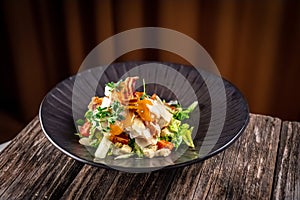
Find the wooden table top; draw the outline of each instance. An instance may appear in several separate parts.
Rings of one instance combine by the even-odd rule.
[[[300,199],[300,123],[283,121],[277,118],[251,114],[250,121],[246,130],[236,142],[224,151],[206,161],[180,168],[137,174],[99,168],[87,165],[74,160],[61,152],[50,143],[42,132],[38,118],[33,119],[3,151],[0,155],[0,199],[136,199],[270,199]]]

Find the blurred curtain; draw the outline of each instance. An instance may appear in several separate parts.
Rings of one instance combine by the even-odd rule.
[[[300,120],[300,96],[299,89],[300,61],[299,57],[300,47],[300,1],[252,1],[248,0],[242,1],[235,0],[225,1],[220,0],[212,1],[183,0],[163,1],[154,0],[148,1],[77,1],[71,0],[59,1],[23,1],[7,0],[1,2],[1,11],[0,15],[1,31],[1,110],[5,113],[11,113],[12,117],[21,122],[26,123],[37,115],[39,105],[44,95],[60,81],[69,76],[76,73],[85,56],[98,44],[114,34],[133,28],[148,26],[164,27],[179,31],[191,37],[200,43],[209,53],[217,65],[222,75],[237,86],[246,97],[249,103],[251,112],[268,114],[291,120]],[[149,60],[155,60],[175,62],[187,64],[185,60],[178,56],[166,51],[150,50],[138,50],[124,55],[116,61]]]

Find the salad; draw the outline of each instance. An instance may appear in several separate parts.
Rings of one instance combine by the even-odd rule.
[[[135,84],[139,77],[129,77],[122,81],[106,83],[104,97],[93,97],[88,105],[88,109],[84,116],[85,119],[80,119],[76,121],[78,128],[79,144],[96,148],[94,156],[99,159],[109,156],[115,156],[114,159],[127,158],[132,156],[152,158],[157,156],[161,156],[165,157],[170,155],[172,151],[176,151],[181,144],[185,144],[189,147],[194,148],[194,144],[192,138],[193,127],[188,124],[183,122],[195,108],[199,102],[192,103],[189,107],[185,109],[176,101],[171,101],[167,103],[154,93],[151,97],[146,92],[145,83],[143,79],[144,92],[135,91]]]

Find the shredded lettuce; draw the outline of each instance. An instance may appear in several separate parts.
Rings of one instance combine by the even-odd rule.
[[[185,119],[189,119],[189,114],[195,109],[198,104],[198,102],[196,101],[190,105],[187,109],[182,109],[182,107],[178,105],[177,110],[178,111],[173,114],[173,117],[168,127],[168,135],[160,138],[163,139],[167,141],[171,141],[174,145],[175,149],[177,149],[181,145],[182,141],[188,146],[194,148],[194,144],[192,138],[192,133],[193,127],[190,127],[189,124],[185,123],[184,124],[180,123]]]
[[[134,144],[134,151],[140,159],[142,156],[143,158],[144,154],[141,148],[135,143]]]
[[[194,148],[194,145],[192,137],[192,133],[193,127],[191,127],[186,123],[185,123],[178,127],[178,131],[174,132],[172,132],[171,141],[174,145],[175,149],[179,149],[177,148],[181,145],[182,141],[188,146]],[[168,138],[165,135],[163,139],[167,140],[164,138]]]
[[[187,145],[190,147],[194,148],[194,144],[192,139],[192,135],[193,127],[190,127],[189,124],[185,123],[183,124],[182,124],[179,130],[178,134],[181,135],[183,140],[186,144]]]
[[[174,118],[172,118],[170,123],[169,126],[170,131],[174,132],[178,132],[179,130],[180,124],[181,126],[181,121]]]
[[[133,152],[135,152],[139,158],[141,158],[145,155],[144,154],[142,150],[136,143],[134,138],[132,139],[130,139],[128,145],[132,148]]]
[[[171,141],[174,145],[175,149],[177,150],[180,145],[182,142],[182,136],[177,132],[175,135],[174,133],[174,137],[172,137]]]
[[[179,111],[178,112],[174,114],[174,118],[181,121],[185,119],[188,119],[189,118],[189,114],[195,109],[198,104],[198,102],[196,101],[192,103],[187,109],[182,109],[180,106],[178,109]]]

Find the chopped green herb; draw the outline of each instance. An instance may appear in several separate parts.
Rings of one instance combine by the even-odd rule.
[[[117,83],[111,82],[106,84],[106,87],[107,85],[110,89],[110,91],[117,90],[115,91],[120,91],[122,88],[120,84],[122,81],[123,80],[119,80]]]
[[[114,124],[116,120],[117,121],[120,121],[125,119],[126,118],[122,115],[121,114],[124,110],[124,108],[120,103],[119,101],[114,101],[111,106],[111,110],[112,110],[111,114],[108,119],[108,121],[110,124]]]

